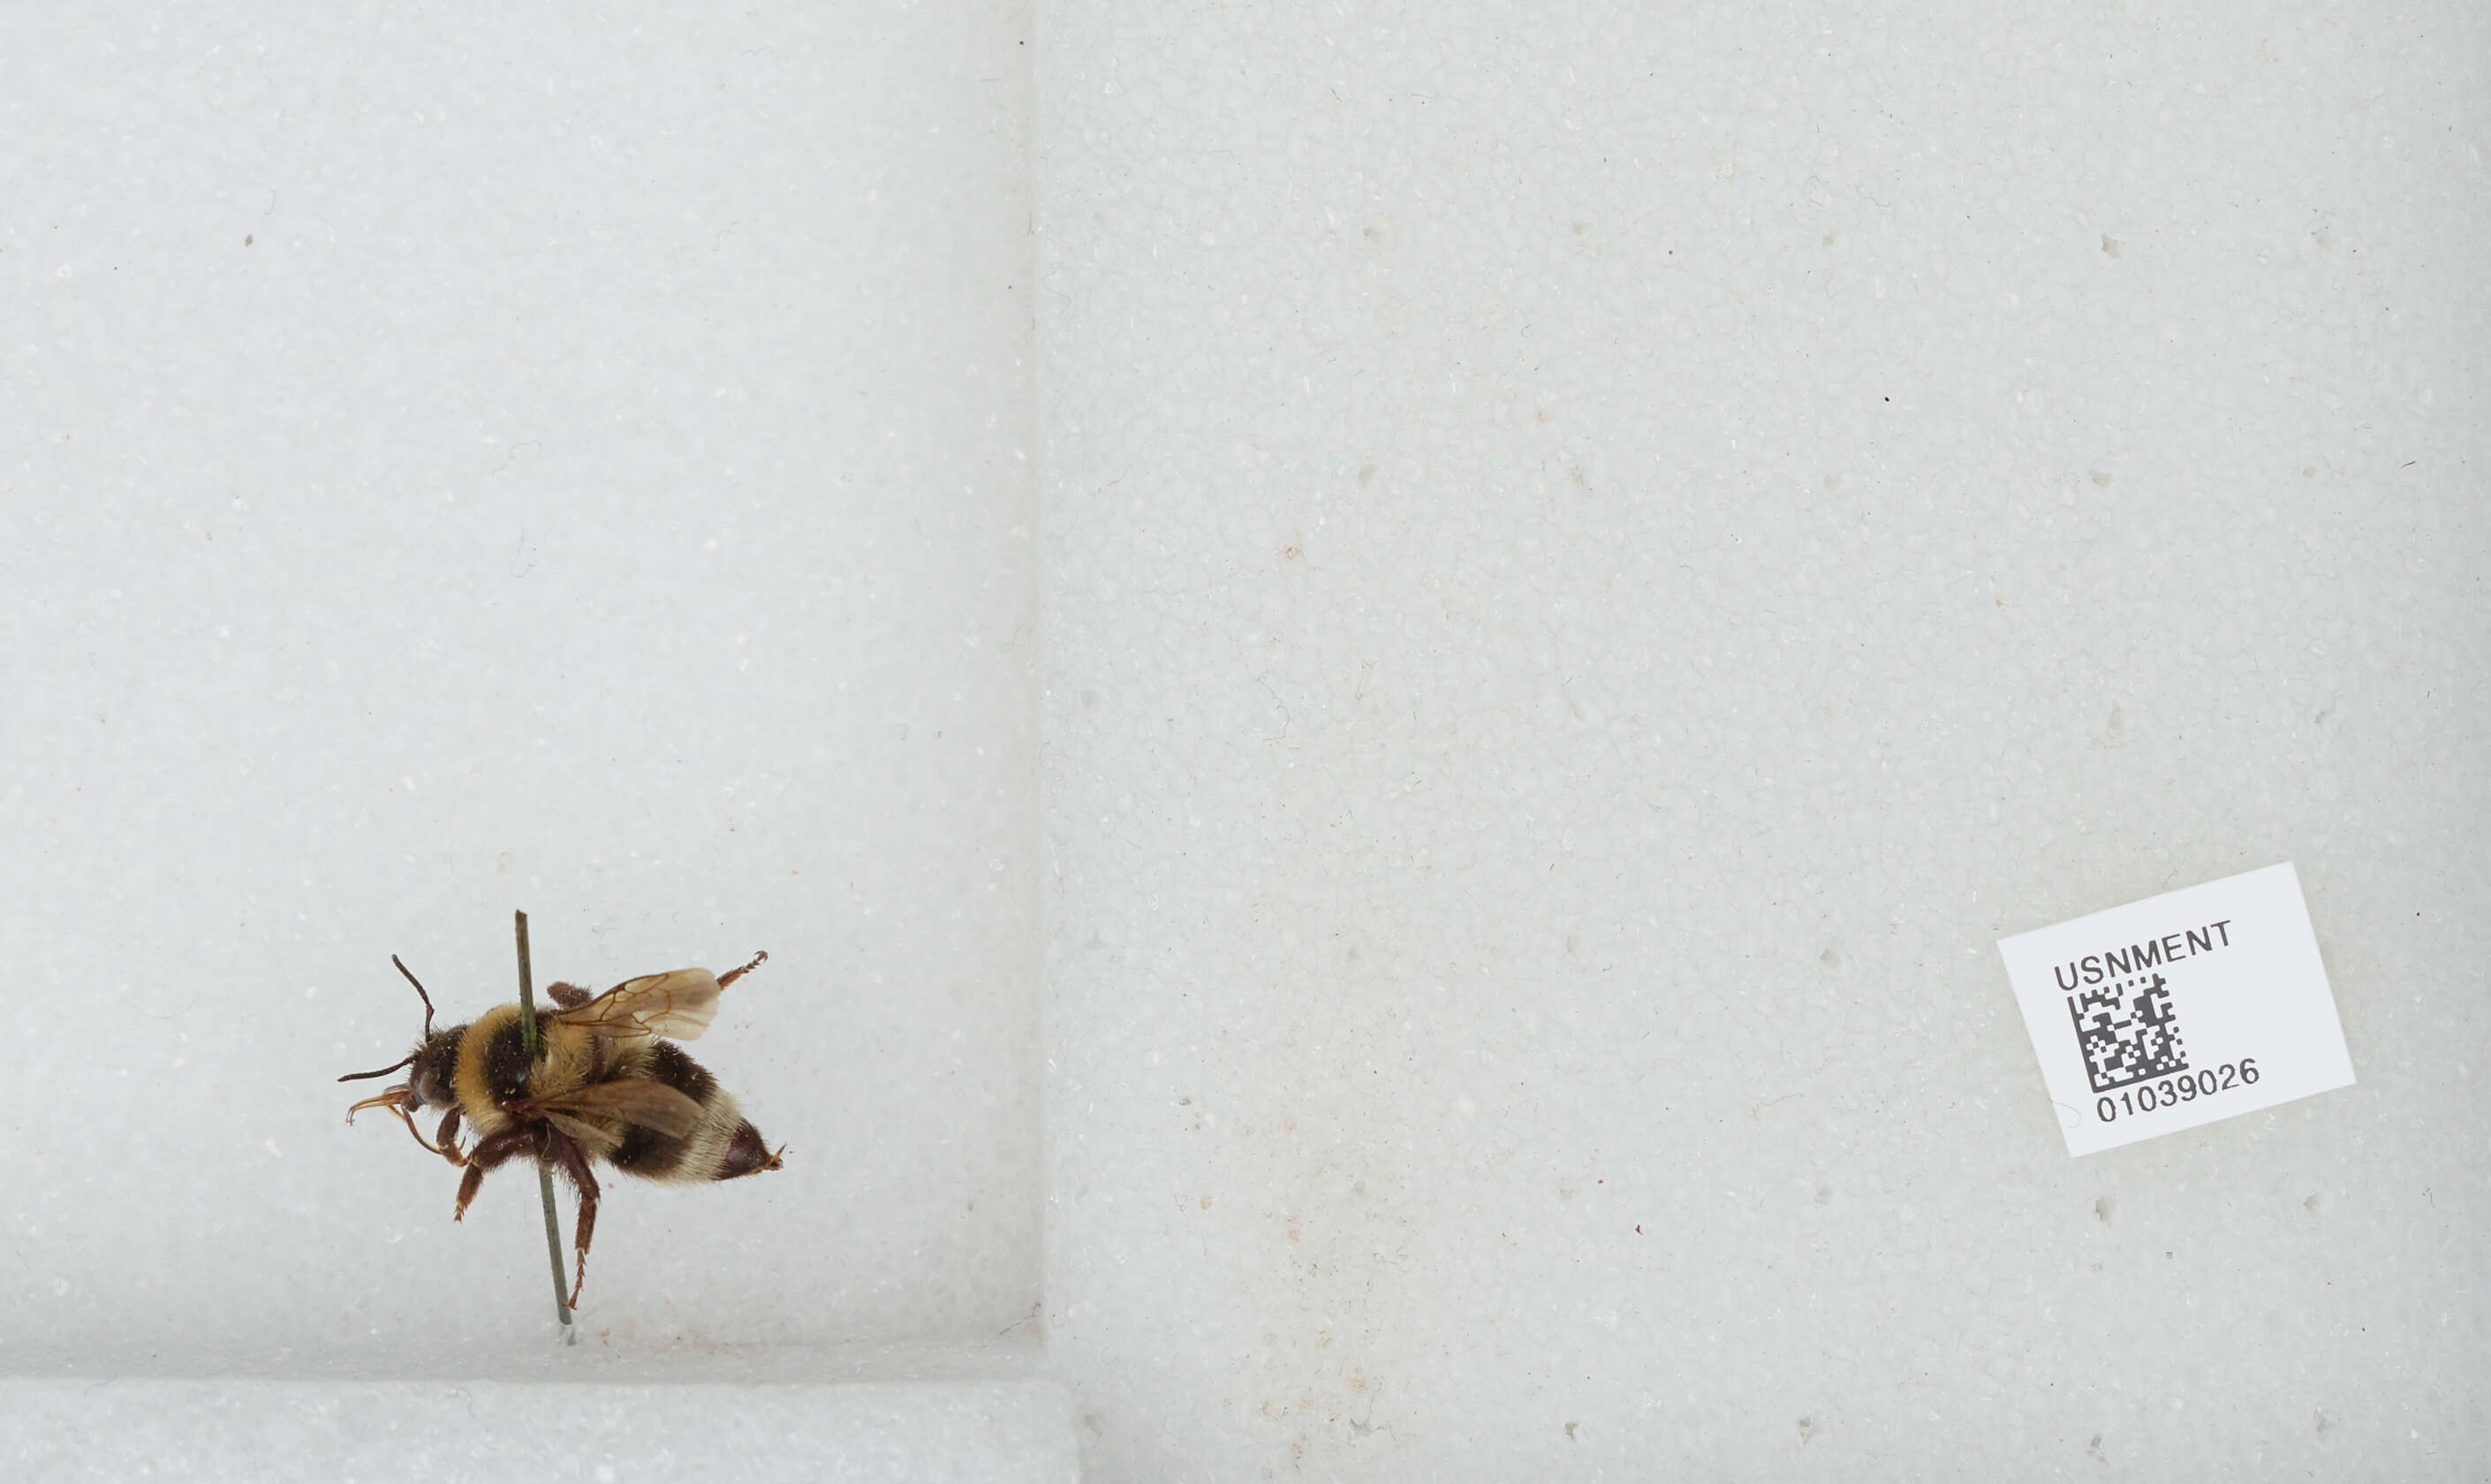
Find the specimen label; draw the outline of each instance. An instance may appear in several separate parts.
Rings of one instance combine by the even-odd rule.
[[[1999,945],[2070,1155],[2081,1155],[2251,1112],[2354,1083],[2353,1069],[2296,870],[2286,862],[2132,903],[2003,940]]]

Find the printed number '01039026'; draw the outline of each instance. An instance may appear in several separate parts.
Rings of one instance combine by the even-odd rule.
[[[2211,1096],[2237,1086],[2255,1085],[2261,1078],[2254,1059],[2243,1059],[2237,1062],[2170,1077],[2122,1091],[2115,1097],[2105,1095],[2096,1100],[2096,1117],[2105,1124],[2124,1115],[2132,1115]]]

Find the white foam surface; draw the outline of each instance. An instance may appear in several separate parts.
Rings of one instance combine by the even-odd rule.
[[[653,1357],[633,1385],[663,1386],[712,1350],[807,1353],[873,1339],[956,1348],[1029,1333],[1039,1269],[1035,744],[1023,12],[629,4],[555,14],[482,4],[399,12],[295,4],[242,13],[114,4],[20,10],[0,25],[0,655],[11,717],[0,733],[0,927],[14,1011],[0,1111],[13,1157],[0,1204],[0,1376],[181,1379],[190,1413],[232,1404],[274,1439],[324,1438],[377,1472],[394,1440],[463,1411],[405,1378],[494,1374],[542,1344],[551,1303],[533,1174],[513,1165],[452,1225],[456,1175],[375,1114],[348,1129],[340,1075],[400,1057],[423,1020],[388,956],[402,953],[451,1022],[514,998],[511,912],[530,911],[538,986],[774,956],[732,990],[697,1054],[788,1159],[784,1172],[706,1189],[607,1181],[580,1322],[591,1345]],[[909,1392],[818,1392],[878,1439],[995,1414],[1035,1427],[1037,1392],[950,1397],[940,1377]],[[39,1455],[57,1427],[135,1431],[114,1464],[175,1445],[180,1418],[27,1382],[4,1406]],[[489,1432],[531,1411],[525,1373],[473,1394]],[[753,1396],[693,1425],[718,1439],[793,1403]],[[597,1415],[630,1436],[667,1426],[617,1390]],[[821,1433],[803,1477],[868,1457]],[[284,1428],[322,1376],[366,1381]],[[260,1433],[200,1444],[230,1461]]]
[[[889,1349],[825,1347],[620,1356],[593,1346],[480,1367],[473,1355],[443,1353],[416,1360],[450,1366],[438,1379],[366,1379],[352,1362],[308,1380],[240,1372],[201,1380],[152,1375],[119,1361],[104,1378],[0,1379],[0,1465],[13,1479],[116,1480],[147,1476],[320,1480],[403,1478],[622,1481],[675,1478],[1038,1481],[1064,1484],[1080,1476],[1065,1387],[1037,1374],[1037,1347],[934,1356]]]
[[[2301,6],[1817,5],[1188,9],[1113,0],[1042,11],[1040,142],[1049,984],[1049,1347],[1079,1394],[1094,1479],[2476,1477],[2491,1446],[2480,964],[2486,948],[2483,416],[2485,13],[2443,3],[2376,17]],[[1993,945],[2000,936],[2287,858],[2299,862],[2360,1086],[2077,1162],[2064,1152]]]

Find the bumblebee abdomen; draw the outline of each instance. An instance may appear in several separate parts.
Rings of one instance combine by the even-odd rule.
[[[690,1133],[677,1138],[643,1125],[629,1125],[608,1161],[625,1173],[656,1181],[692,1183],[732,1178],[775,1166],[756,1127],[743,1118],[735,1098],[718,1088],[715,1078],[672,1042],[657,1040],[636,1051],[620,1073],[660,1082],[682,1092],[701,1108],[701,1123]]]
[[[747,1120],[740,1120],[720,1159],[718,1171],[713,1178],[721,1180],[779,1167],[778,1161],[771,1154],[756,1126]]]

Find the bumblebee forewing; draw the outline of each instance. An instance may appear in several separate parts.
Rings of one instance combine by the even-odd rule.
[[[675,1138],[689,1137],[701,1124],[702,1107],[676,1088],[647,1079],[618,1078],[531,1101],[528,1107],[555,1120],[559,1126],[574,1118],[601,1119],[642,1125]]]
[[[687,1041],[699,1037],[715,1017],[721,987],[711,972],[702,969],[689,969],[631,979],[581,1005],[553,1014],[549,1019],[609,1037],[659,1036]]]

